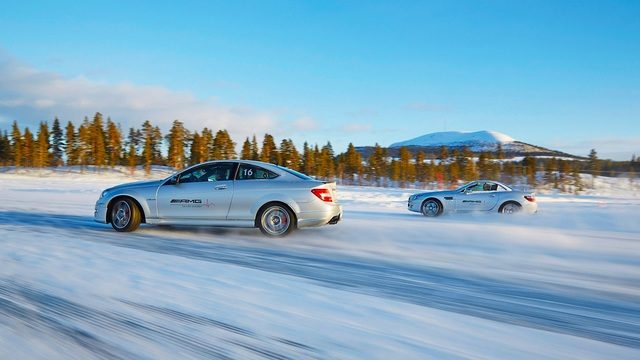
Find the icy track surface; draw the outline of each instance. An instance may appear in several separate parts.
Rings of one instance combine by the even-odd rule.
[[[0,359],[160,359],[164,358],[275,359],[450,359],[467,358],[542,359],[640,359],[640,198],[632,196],[539,196],[540,213],[534,216],[453,215],[431,220],[404,210],[409,190],[350,187],[339,187],[339,197],[345,208],[344,221],[335,226],[302,230],[285,239],[266,239],[256,229],[232,230],[142,226],[138,233],[118,234],[110,226],[92,222],[93,206],[102,189],[127,180],[115,176],[63,175],[44,177],[0,173]]]

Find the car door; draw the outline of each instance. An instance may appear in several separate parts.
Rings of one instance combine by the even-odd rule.
[[[476,211],[482,209],[482,202],[483,196],[481,196],[481,192],[483,187],[483,183],[479,182],[470,185],[461,192],[456,194],[455,199],[456,211]]]
[[[480,181],[471,185],[456,197],[456,209],[462,211],[489,211],[495,206],[498,200],[497,193],[497,184],[492,182],[484,181]]]
[[[234,187],[233,180],[237,166],[235,162],[216,162],[189,169],[178,175],[176,182],[168,181],[159,188],[157,198],[158,214],[160,219],[170,221],[183,219],[188,220],[226,220],[230,205],[233,199]]]

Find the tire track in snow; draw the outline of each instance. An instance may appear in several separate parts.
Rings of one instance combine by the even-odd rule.
[[[78,239],[144,251],[228,264],[308,279],[320,285],[368,295],[387,298],[414,304],[517,325],[577,336],[634,348],[640,349],[640,298],[602,292],[581,288],[554,287],[536,282],[519,283],[426,266],[415,266],[353,257],[318,255],[282,249],[274,249],[177,239],[170,239],[144,234],[116,234],[86,217],[63,215],[5,212],[0,219],[0,225],[22,225],[28,227],[54,227],[59,231],[70,231],[77,237],[78,230],[87,231],[89,236]]]

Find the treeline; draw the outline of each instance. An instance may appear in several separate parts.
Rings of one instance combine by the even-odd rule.
[[[83,168],[90,165],[98,167],[128,166],[132,171],[141,165],[149,174],[153,165],[166,165],[178,170],[187,166],[209,160],[242,159],[258,160],[285,166],[324,180],[336,180],[344,184],[414,187],[437,186],[455,186],[461,182],[481,178],[501,180],[506,183],[526,184],[531,187],[545,187],[568,191],[580,191],[585,187],[579,173],[584,172],[596,175],[614,175],[625,170],[632,178],[640,167],[640,159],[633,158],[630,162],[614,162],[598,159],[596,151],[592,150],[588,161],[569,160],[556,158],[544,159],[526,157],[520,161],[505,160],[501,146],[494,152],[474,153],[467,148],[451,150],[443,146],[435,157],[419,151],[413,153],[406,148],[401,148],[397,157],[389,157],[386,149],[377,144],[369,158],[364,158],[350,143],[345,153],[335,154],[330,141],[323,145],[304,143],[300,151],[291,139],[282,139],[278,146],[273,136],[267,133],[260,140],[255,136],[245,138],[238,154],[236,144],[226,130],[213,130],[205,127],[199,131],[189,131],[180,120],[175,120],[166,135],[149,121],[145,121],[140,128],[129,128],[125,135],[120,126],[108,118],[104,120],[102,114],[96,113],[92,120],[86,117],[79,125],[69,121],[63,128],[58,118],[54,119],[51,127],[42,121],[35,132],[25,126],[23,130],[15,120],[9,132],[5,131],[0,135],[0,165],[22,167],[79,166]]]

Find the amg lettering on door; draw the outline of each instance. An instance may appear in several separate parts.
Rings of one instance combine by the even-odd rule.
[[[169,202],[172,204],[201,204],[203,200],[199,199],[173,199]]]
[[[171,205],[178,205],[182,207],[197,208],[203,208],[201,207],[208,208],[214,206],[213,202],[212,204],[207,198],[204,203],[201,199],[171,199],[170,202]]]

